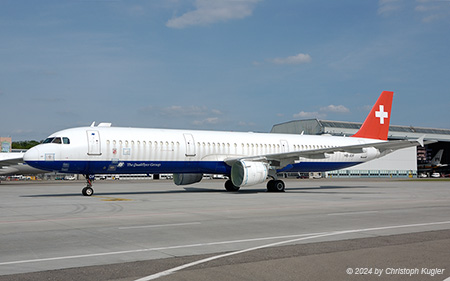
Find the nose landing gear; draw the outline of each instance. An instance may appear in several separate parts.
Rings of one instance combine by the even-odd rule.
[[[86,179],[86,188],[85,186],[82,190],[82,194],[85,196],[92,196],[94,193],[94,191],[92,187],[92,181],[90,177],[90,175],[84,175],[84,176]]]

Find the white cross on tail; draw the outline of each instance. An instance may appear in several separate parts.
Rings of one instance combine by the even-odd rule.
[[[384,124],[384,119],[387,118],[388,118],[388,113],[384,111],[384,105],[379,105],[379,111],[376,111],[375,113],[375,117],[380,118],[380,124]]]

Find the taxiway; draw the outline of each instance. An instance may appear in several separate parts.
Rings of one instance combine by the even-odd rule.
[[[434,181],[354,179],[350,180],[327,179],[323,180],[286,180],[287,188],[285,193],[266,193],[264,185],[247,188],[235,193],[224,192],[222,180],[205,180],[193,186],[180,187],[167,180],[151,181],[97,181],[94,186],[96,192],[93,197],[83,197],[80,192],[83,182],[3,182],[0,187],[0,280],[61,280],[62,275],[67,280],[130,280],[158,278],[162,280],[223,280],[237,279],[291,280],[306,276],[308,280],[323,280],[330,276],[359,280],[357,276],[346,271],[368,267],[380,269],[395,268],[443,269],[442,275],[411,275],[408,280],[443,280],[450,276],[450,181]],[[364,281],[377,276],[365,274]]]

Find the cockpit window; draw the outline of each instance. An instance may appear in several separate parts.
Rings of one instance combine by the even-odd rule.
[[[48,137],[50,138],[45,139],[43,143],[45,144],[46,143],[50,143],[56,138],[52,137]]]
[[[43,141],[44,144],[48,143],[63,144],[70,144],[70,139],[66,137],[60,138],[62,137],[49,137]]]

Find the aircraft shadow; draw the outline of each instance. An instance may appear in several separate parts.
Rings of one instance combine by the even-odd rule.
[[[229,192],[225,190],[214,189],[206,188],[191,187],[178,190],[158,191],[140,191],[126,192],[128,191],[120,192],[95,192],[93,196],[113,196],[136,195],[168,194],[197,193],[218,193],[233,194],[237,195],[263,193],[268,193],[266,189],[246,189],[244,188],[236,192]],[[367,194],[367,192],[342,192],[336,190],[362,189],[369,188],[373,187],[361,186],[321,186],[319,187],[312,187],[286,188],[286,193],[302,193],[309,194],[307,193],[334,194],[342,193],[349,194]],[[27,195],[23,195],[20,197],[29,197],[33,198],[46,197],[74,197],[83,196],[80,191],[79,193],[48,194]]]
[[[297,193],[314,194],[312,193],[323,194],[378,194],[381,192],[358,192],[354,191],[350,192],[342,192],[344,191],[342,190],[361,189],[373,189],[373,187],[365,186],[321,186],[319,187],[312,187],[290,188],[286,188],[286,192]],[[331,191],[333,190],[338,190],[336,191]]]

